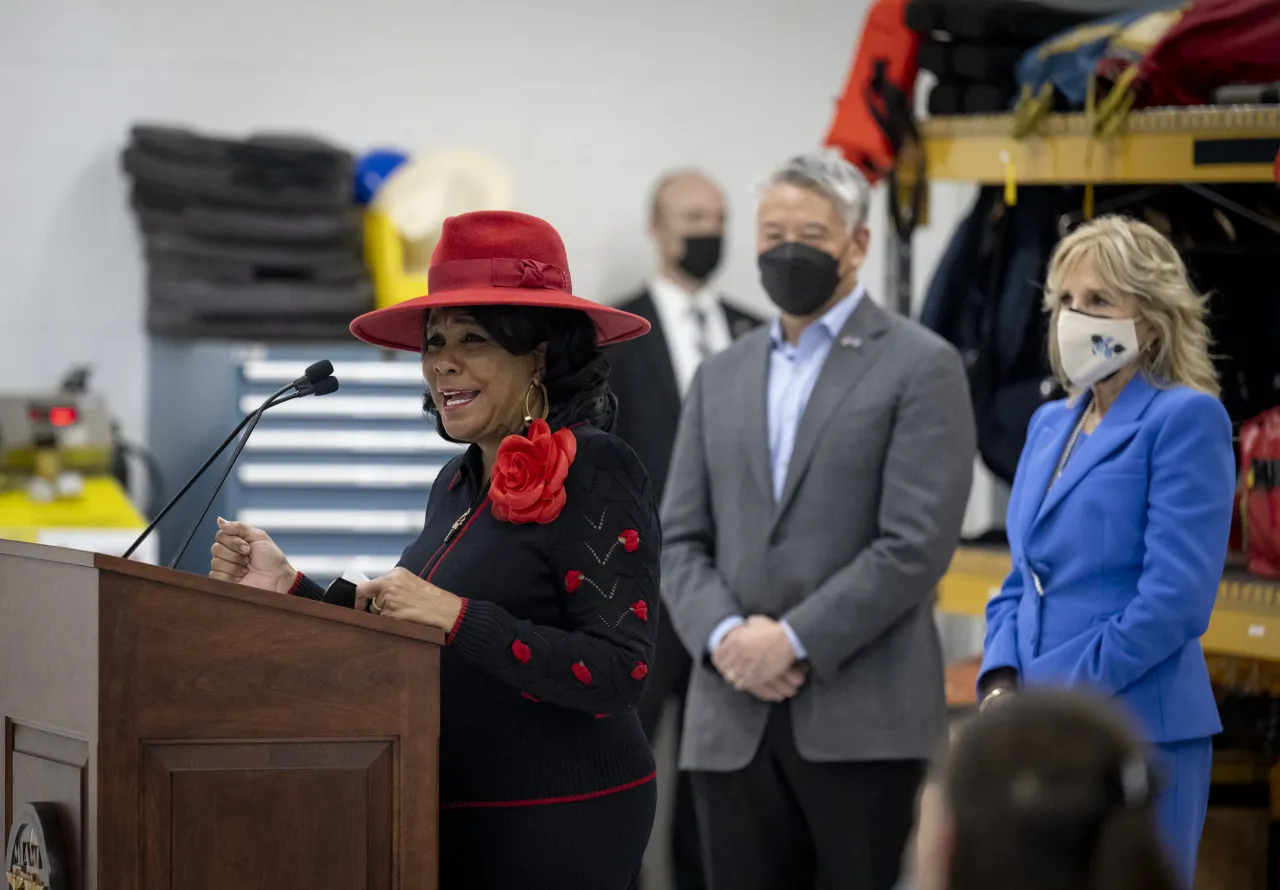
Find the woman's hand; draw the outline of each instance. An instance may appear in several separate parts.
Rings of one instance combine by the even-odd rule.
[[[396,568],[387,574],[356,586],[356,611],[364,610],[366,603],[371,603],[370,611],[381,616],[422,623],[448,632],[452,630],[462,609],[462,599],[436,586],[403,568]]]
[[[280,593],[288,593],[298,575],[280,549],[263,530],[238,522],[231,522],[218,517],[219,530],[211,548],[211,577],[222,580]]]
[[[988,709],[1011,701],[1018,690],[1018,673],[1011,668],[1004,667],[991,670],[981,678],[978,687],[978,707],[980,713]]]
[[[993,708],[998,708],[1016,699],[1016,687],[1010,686],[995,686],[982,698],[978,705],[979,713],[983,713]]]

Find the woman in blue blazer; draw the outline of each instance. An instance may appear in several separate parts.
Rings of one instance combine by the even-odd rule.
[[[986,609],[987,627],[979,696],[985,709],[1022,686],[1086,687],[1118,700],[1144,728],[1165,783],[1158,810],[1170,854],[1190,887],[1207,804],[1212,754],[1211,737],[1222,730],[1199,639],[1207,629],[1225,559],[1236,475],[1230,420],[1219,400],[1202,300],[1194,291],[1174,246],[1146,223],[1106,216],[1079,228],[1057,246],[1050,262],[1045,303],[1051,314],[1049,349],[1055,372],[1072,395],[1042,407],[1031,420],[1006,515],[1013,569]]]

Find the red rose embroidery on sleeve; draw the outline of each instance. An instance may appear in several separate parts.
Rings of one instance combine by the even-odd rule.
[[[522,641],[516,639],[511,646],[511,650],[515,658],[521,663],[527,663],[531,657],[531,651],[529,646]]]
[[[575,570],[571,570],[566,573],[564,584],[566,591],[570,593],[576,592],[579,588],[582,582],[584,575],[579,571]]]
[[[631,672],[631,677],[638,681],[644,679],[647,675],[649,668],[644,662],[639,662]]]
[[[532,422],[527,436],[512,435],[505,438],[500,445],[491,475],[490,496],[493,502],[492,513],[497,520],[515,523],[550,523],[558,517],[566,502],[564,483],[570,466],[576,456],[577,442],[571,430],[562,429],[553,434],[545,420],[537,419]]]
[[[592,680],[592,674],[588,667],[582,662],[577,662],[572,667],[572,671],[576,679],[583,684],[590,684]]]
[[[648,613],[648,607],[646,602],[642,600],[638,600],[630,606],[631,611],[642,621],[647,621]]]
[[[640,540],[638,532],[633,529],[627,529],[618,537],[618,541],[622,544],[625,551],[629,553],[634,552],[638,549]]]

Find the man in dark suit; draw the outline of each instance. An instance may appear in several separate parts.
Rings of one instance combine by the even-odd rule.
[[[663,176],[654,189],[650,231],[658,252],[658,271],[647,286],[620,307],[652,322],[651,335],[617,346],[611,356],[611,384],[620,402],[616,433],[635,449],[658,492],[664,488],[684,395],[699,363],[760,324],[761,320],[726,304],[708,283],[720,264],[726,213],[723,192],[705,175],[695,171],[678,171]],[[682,705],[690,674],[691,658],[664,617],[659,626],[657,655],[648,692],[640,707],[641,721],[653,742],[666,704],[672,697]],[[704,886],[696,820],[687,774],[679,774],[671,845],[677,890],[701,890]]]

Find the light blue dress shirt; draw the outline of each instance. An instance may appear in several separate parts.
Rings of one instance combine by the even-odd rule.
[[[800,422],[822,368],[839,334],[865,295],[865,288],[859,284],[851,294],[838,302],[816,321],[804,330],[795,344],[785,341],[779,317],[771,324],[771,348],[767,395],[768,442],[775,504],[781,499]],[[745,622],[743,616],[730,616],[716,626],[709,638],[708,651],[715,651],[729,631]],[[789,624],[784,619],[781,624],[799,661],[807,657],[806,650]]]

